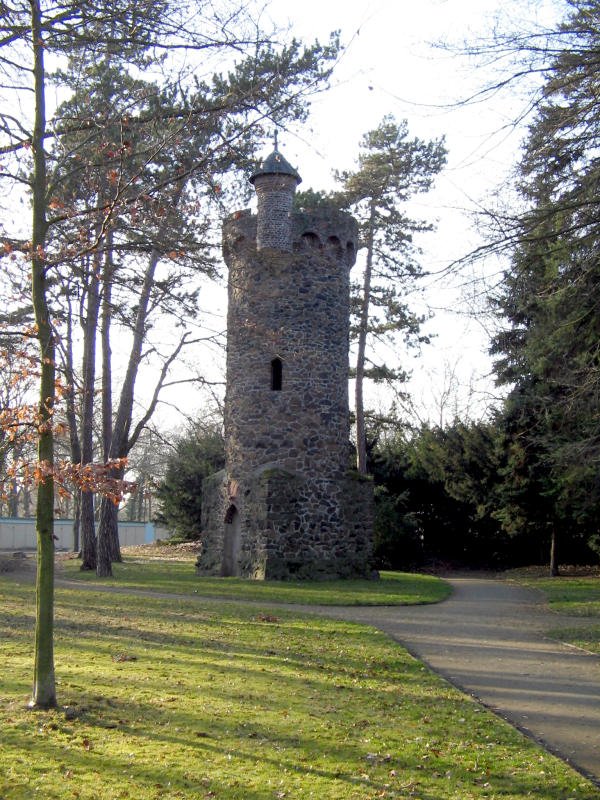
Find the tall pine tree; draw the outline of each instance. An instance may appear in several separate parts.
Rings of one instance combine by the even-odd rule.
[[[515,246],[511,265],[494,302],[509,325],[495,337],[492,352],[499,356],[496,366],[499,380],[514,385],[505,406],[508,455],[504,504],[498,514],[507,526],[543,526],[551,543],[551,573],[557,574],[559,530],[582,538],[594,535],[600,495],[600,316],[598,307],[600,214],[599,183],[600,108],[597,102],[597,71],[600,42],[600,3],[576,0],[569,4],[570,13],[557,34],[558,50],[549,65],[543,93],[525,143],[519,186],[526,210],[511,222]]]

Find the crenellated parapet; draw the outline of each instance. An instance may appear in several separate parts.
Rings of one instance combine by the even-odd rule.
[[[332,212],[319,210],[314,212],[308,211],[301,211],[294,214],[292,223],[293,252],[319,251],[345,264],[349,269],[355,264],[358,245],[358,226],[356,220],[349,214],[342,212]]]
[[[349,214],[342,212],[327,212],[319,210],[314,212],[308,211],[295,211],[290,215],[284,235],[286,248],[270,248],[275,251],[300,254],[311,253],[335,259],[350,268],[355,264],[358,245],[358,226],[355,219]],[[259,215],[251,213],[250,208],[232,213],[223,223],[223,253],[226,264],[231,267],[232,256],[247,258],[258,251],[257,239]]]

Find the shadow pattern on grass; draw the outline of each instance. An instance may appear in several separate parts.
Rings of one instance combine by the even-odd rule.
[[[494,796],[514,800],[534,796],[540,800],[563,800],[574,785],[579,799],[597,798],[562,765],[547,756],[544,779],[531,767],[545,757],[537,748],[435,677],[381,633],[355,624],[283,613],[267,622],[257,618],[257,609],[227,605],[203,607],[193,600],[184,602],[65,591],[57,592],[57,660],[60,701],[71,710],[72,720],[61,710],[41,715],[23,711],[19,697],[29,668],[25,656],[31,634],[31,615],[23,612],[24,603],[32,607],[34,591],[21,588],[11,594],[11,587],[0,581],[3,625],[12,634],[1,642],[6,662],[10,647],[18,644],[19,658],[3,691],[2,738],[5,775],[0,780],[0,797],[28,800],[35,794],[49,799],[77,797],[83,800],[133,797],[137,800],[216,797],[232,800],[269,800],[312,795],[324,800],[419,797],[423,800],[464,800]]]

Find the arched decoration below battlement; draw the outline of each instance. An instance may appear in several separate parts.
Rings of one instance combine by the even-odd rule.
[[[302,234],[301,239],[303,249],[309,250],[313,249],[319,249],[321,246],[321,242],[317,234],[311,231],[307,231]]]
[[[336,258],[341,260],[343,256],[343,250],[342,245],[340,239],[336,236],[328,236],[326,247],[328,252]]]

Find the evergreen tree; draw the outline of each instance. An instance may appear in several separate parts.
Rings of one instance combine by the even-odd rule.
[[[494,340],[492,352],[499,356],[496,366],[499,380],[513,385],[506,407],[507,463],[504,502],[497,515],[508,529],[544,529],[551,544],[551,573],[558,573],[557,548],[559,530],[574,539],[596,535],[599,503],[600,431],[599,419],[600,383],[600,317],[598,310],[600,216],[598,212],[600,113],[597,101],[597,54],[600,47],[600,4],[589,0],[569,2],[569,14],[556,35],[556,48],[547,69],[543,93],[525,143],[519,185],[526,209],[512,224],[513,260],[494,303],[508,325]]]
[[[201,534],[202,488],[203,479],[225,467],[225,450],[221,426],[200,420],[189,426],[187,430],[176,439],[173,452],[168,460],[164,479],[157,488],[156,496],[160,504],[157,522],[166,527],[178,538],[189,539],[199,539]]]

